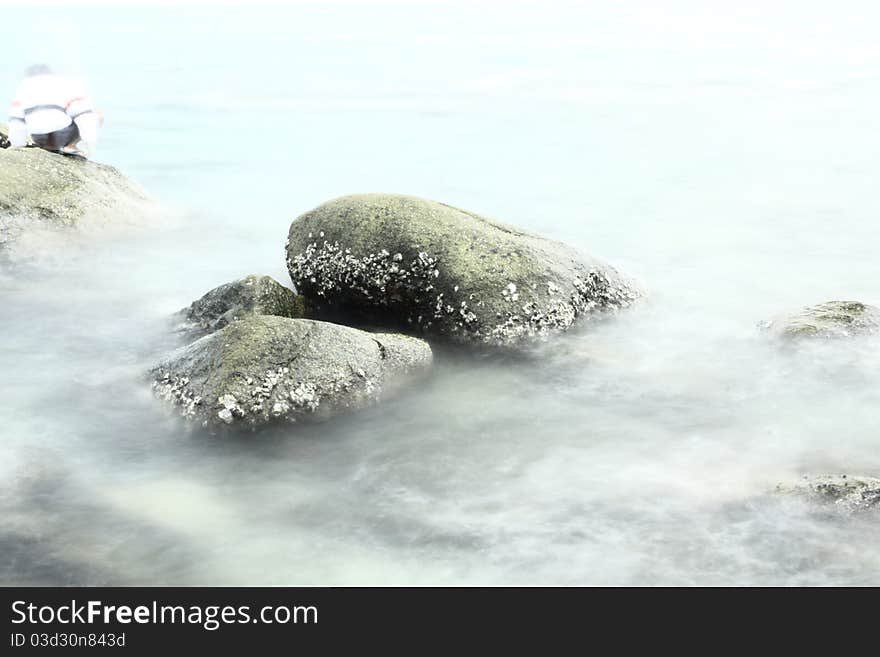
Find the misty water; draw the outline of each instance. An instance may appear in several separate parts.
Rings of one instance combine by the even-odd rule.
[[[880,341],[870,338],[782,347],[756,327],[761,320],[831,298],[880,303],[877,272],[880,64],[875,5],[788,3],[661,3],[643,1],[612,9],[605,4],[301,5],[286,8],[54,9],[61,20],[42,21],[39,8],[3,10],[21,30],[4,32],[0,88],[10,97],[21,69],[38,58],[83,75],[107,116],[97,157],[141,183],[159,203],[155,225],[114,237],[81,239],[43,249],[17,272],[0,279],[0,583],[11,584],[880,584],[880,526],[875,515],[846,517],[768,494],[778,482],[813,473],[880,475]],[[438,352],[432,377],[374,408],[323,424],[219,440],[192,430],[152,396],[144,372],[176,344],[167,316],[216,285],[256,272],[289,284],[283,246],[290,220],[331,197],[369,191],[410,193],[463,207],[575,245],[640,280],[649,292],[646,301],[608,321],[586,325],[524,357],[503,361]]]

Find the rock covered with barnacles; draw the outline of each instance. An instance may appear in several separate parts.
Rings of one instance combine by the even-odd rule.
[[[153,392],[160,398],[174,405],[185,418],[214,430],[228,426],[254,429],[275,423],[327,419],[342,412],[370,405],[426,372],[432,363],[432,350],[424,341],[408,336],[369,333],[352,328],[318,321],[263,315],[249,315],[178,350],[151,371]]]
[[[871,477],[842,475],[816,475],[814,476],[805,476],[795,482],[778,484],[776,489],[776,493],[801,497],[812,503],[844,512],[846,514],[869,510],[880,510],[880,479]]]
[[[293,318],[303,318],[308,316],[304,298],[268,276],[250,275],[244,278],[216,287],[177,314],[181,321],[180,330],[193,334],[204,334],[219,330],[231,322],[255,314],[270,315]]]
[[[446,204],[410,196],[381,194],[344,196],[326,203],[297,218],[291,225],[286,249],[288,269],[296,289],[307,298],[318,315],[357,322],[391,322],[416,333],[447,339],[456,343],[500,347],[520,346],[572,326],[576,321],[630,305],[641,295],[635,286],[608,265],[562,244]]]
[[[762,327],[781,337],[789,339],[812,338],[841,338],[872,334],[880,332],[880,308],[855,301],[830,301],[802,309],[796,313],[778,318],[763,324]]]

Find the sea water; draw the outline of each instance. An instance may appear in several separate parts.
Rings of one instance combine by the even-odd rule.
[[[5,8],[0,95],[11,96],[22,69],[41,60],[84,78],[107,116],[96,157],[141,183],[162,208],[153,227],[112,238],[79,240],[35,254],[40,262],[0,281],[0,581],[9,584],[880,584],[880,525],[874,517],[843,517],[768,494],[777,483],[811,473],[880,474],[880,342],[868,338],[783,348],[756,327],[764,319],[832,298],[880,303],[878,275],[880,45],[873,3],[641,2],[624,3],[301,3],[288,6]],[[151,395],[143,373],[175,345],[166,317],[216,285],[256,272],[286,282],[284,243],[290,220],[326,200],[349,192],[413,193],[479,212],[577,246],[641,281],[649,296],[636,308],[553,341],[528,358],[502,361],[439,353],[432,378],[372,409],[320,425],[287,427],[232,440],[191,432]]]

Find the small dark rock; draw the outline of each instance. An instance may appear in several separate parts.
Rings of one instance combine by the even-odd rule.
[[[307,318],[308,314],[305,298],[267,276],[250,275],[244,278],[225,284],[213,289],[178,314],[183,321],[181,329],[189,332],[205,334],[221,329],[232,321],[254,314],[269,315],[292,318]]]

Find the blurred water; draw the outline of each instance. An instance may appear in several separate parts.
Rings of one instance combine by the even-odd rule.
[[[177,220],[148,232],[67,249],[23,278],[0,279],[0,580],[4,583],[219,583],[877,584],[880,580],[877,519],[840,519],[761,495],[778,480],[805,472],[880,473],[877,406],[880,399],[880,344],[869,340],[782,350],[755,331],[759,319],[833,297],[880,303],[876,264],[879,159],[880,48],[873,4],[652,2],[623,3],[302,4],[289,7],[55,8],[51,23],[36,8],[4,9],[17,30],[4,32],[0,89],[13,90],[20,70],[37,58],[85,76],[108,117],[98,156],[142,183]],[[441,353],[434,378],[402,398],[331,424],[224,442],[188,432],[151,397],[140,375],[171,343],[164,317],[219,283],[254,272],[285,280],[283,245],[290,219],[332,196],[362,191],[410,192],[481,212],[577,245],[645,282],[651,298],[621,318],[568,336],[521,363],[474,362]]]

